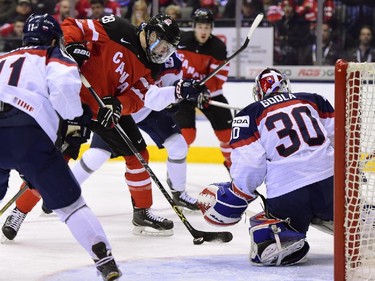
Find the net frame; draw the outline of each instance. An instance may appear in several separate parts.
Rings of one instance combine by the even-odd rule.
[[[375,155],[375,63],[349,63],[343,60],[338,60],[335,67],[335,183],[334,248],[334,275],[336,281],[369,280],[375,280],[375,183],[373,159]]]

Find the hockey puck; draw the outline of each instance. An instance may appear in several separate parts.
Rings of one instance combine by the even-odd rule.
[[[204,237],[200,237],[198,238],[194,238],[193,241],[194,244],[197,245],[203,244],[204,240]]]

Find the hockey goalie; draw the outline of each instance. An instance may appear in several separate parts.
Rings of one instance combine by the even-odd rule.
[[[255,200],[259,195],[256,189],[264,183],[267,191],[267,199],[263,198],[265,211],[251,217],[249,231],[251,243],[250,252],[251,263],[256,265],[275,266],[290,265],[304,262],[310,247],[306,239],[306,234],[311,224],[328,233],[333,233],[333,160],[334,110],[331,104],[321,95],[303,92],[291,93],[289,79],[277,69],[267,68],[256,77],[253,89],[255,102],[249,105],[239,112],[233,120],[231,142],[232,153],[231,157],[232,165],[230,171],[232,182],[218,183],[206,187],[199,195],[198,204],[207,222],[221,226],[229,226],[239,222],[249,203]]]

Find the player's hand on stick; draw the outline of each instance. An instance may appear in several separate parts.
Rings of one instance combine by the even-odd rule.
[[[200,193],[198,199],[198,205],[203,214],[206,221],[212,224],[222,226],[229,226],[238,223],[241,219],[242,215],[250,202],[256,199],[256,196],[247,195],[233,186],[232,182],[226,182],[222,183],[211,184]]]
[[[90,52],[85,45],[85,44],[78,42],[72,42],[74,43],[69,43],[65,48],[66,52],[76,61],[79,67],[81,67],[84,63],[86,61],[90,58]]]
[[[63,143],[67,145],[75,145],[73,146],[79,145],[88,141],[90,137],[91,133],[91,126],[92,112],[90,108],[87,104],[82,104],[83,112],[82,116],[77,117],[72,120],[63,120],[61,127],[61,132]]]
[[[110,129],[114,127],[118,122],[121,116],[122,106],[121,102],[115,97],[113,96],[107,96],[102,99],[102,100],[105,105],[105,107],[101,107],[98,112],[97,117],[98,122],[104,127],[108,129]]]
[[[175,90],[175,97],[178,99],[185,99],[189,101],[197,101],[198,98],[201,93],[207,89],[205,86],[200,86],[196,80],[190,79],[180,79],[174,82]]]
[[[200,109],[204,109],[208,107],[209,105],[210,97],[210,93],[208,89],[206,88],[207,89],[200,93],[197,99],[197,107]]]

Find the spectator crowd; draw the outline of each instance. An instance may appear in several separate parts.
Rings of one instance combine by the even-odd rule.
[[[375,0],[324,0],[323,9],[323,24],[319,33],[317,29],[318,7],[318,0],[241,0],[241,22],[249,24],[260,12],[265,15],[264,21],[270,26],[274,26],[274,65],[317,65],[317,35],[322,34],[322,65],[333,65],[338,58],[343,58],[349,61],[366,62],[375,62],[375,50],[373,36],[373,28],[375,24]],[[143,22],[148,20],[152,14],[152,0],[0,0],[0,52],[6,52],[22,45],[22,33],[24,22],[31,13],[41,14],[46,13],[51,14],[60,23],[66,18],[72,15],[76,18],[88,18],[97,19],[107,14],[113,14],[125,18],[134,25],[138,26]],[[216,24],[222,22],[221,27],[236,18],[236,0],[159,0],[159,12],[167,13],[183,26],[189,26],[193,12],[198,8],[209,8],[214,15]]]

